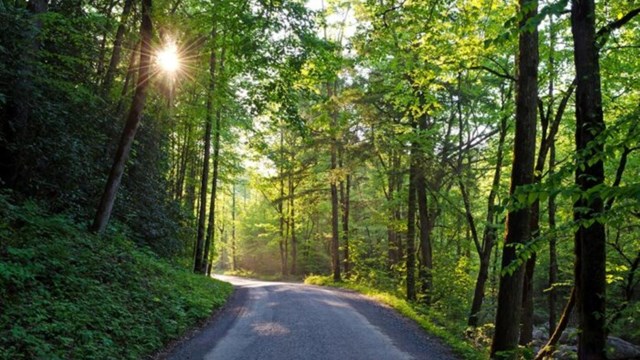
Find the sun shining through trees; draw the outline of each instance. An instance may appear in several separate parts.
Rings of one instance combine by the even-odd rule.
[[[156,62],[161,69],[166,72],[172,74],[176,73],[180,69],[181,63],[177,46],[173,41],[169,41],[163,48],[159,50],[156,56]]]

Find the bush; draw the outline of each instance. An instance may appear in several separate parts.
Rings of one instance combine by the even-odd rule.
[[[157,350],[169,341],[180,336],[191,326],[210,315],[213,309],[220,307],[232,291],[232,285],[192,274],[160,259],[150,251],[136,248],[132,241],[119,234],[104,238],[89,234],[64,216],[47,216],[36,204],[12,205],[5,196],[0,196],[0,305],[0,359],[30,359],[35,358],[58,359],[138,359]]]

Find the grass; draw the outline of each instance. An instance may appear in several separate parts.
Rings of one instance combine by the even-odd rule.
[[[159,258],[151,252],[137,247],[122,235],[100,237],[93,235],[63,216],[49,216],[33,204],[17,205],[10,204],[5,197],[0,196],[0,359],[141,359],[154,353],[172,340],[180,337],[191,327],[210,316],[213,310],[223,305],[233,289],[230,284],[193,274]]]
[[[487,359],[488,355],[484,352],[474,347],[466,341],[463,334],[457,335],[451,332],[447,326],[437,325],[437,322],[433,320],[433,315],[429,313],[428,309],[389,293],[385,292],[360,284],[352,282],[334,282],[330,276],[311,275],[305,278],[305,284],[336,287],[353,290],[363,294],[380,303],[385,304],[393,308],[406,317],[414,321],[427,332],[439,338],[450,347],[453,351],[464,359],[473,360]]]

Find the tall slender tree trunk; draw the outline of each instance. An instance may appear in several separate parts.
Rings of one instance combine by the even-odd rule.
[[[573,0],[571,10],[571,24],[574,43],[574,57],[577,83],[576,96],[576,151],[578,155],[578,164],[575,175],[576,183],[582,191],[586,192],[604,183],[603,145],[602,140],[597,138],[606,130],[603,117],[599,60],[599,55],[596,43],[595,22],[595,0]],[[579,227],[575,234],[575,252],[576,256],[575,269],[576,307],[579,321],[578,350],[578,358],[591,360],[606,359],[605,348],[605,298],[606,294],[605,267],[606,257],[604,224],[596,218],[603,210],[603,200],[597,191],[586,198],[580,198],[574,205],[574,218]]]
[[[281,272],[282,276],[287,276],[288,268],[286,257],[285,240],[286,242],[285,225],[285,221],[284,204],[285,200],[284,169],[284,129],[282,125],[280,127],[280,164],[278,165],[279,169],[279,188],[280,193],[278,206],[279,220],[279,245],[281,265]]]
[[[419,235],[419,239],[421,258],[419,269],[419,275],[421,283],[421,293],[424,295],[423,300],[428,305],[431,301],[433,260],[431,236],[432,231],[435,225],[435,219],[437,215],[437,209],[433,201],[429,204],[427,196],[426,165],[424,154],[424,149],[420,146],[418,141],[412,151],[416,151],[415,158],[417,163],[415,177],[416,200],[418,209]],[[418,123],[419,137],[422,133],[427,130],[427,115],[424,115],[419,118]]]
[[[388,262],[389,268],[398,263],[401,257],[400,241],[397,229],[397,223],[401,220],[397,205],[395,203],[396,189],[399,176],[396,174],[399,170],[399,156],[392,150],[390,153],[390,167],[388,170],[388,184],[387,191],[389,203],[393,204],[389,210],[389,223],[387,226],[388,250]]]
[[[97,63],[96,68],[96,82],[99,82],[104,70],[104,62],[105,58],[106,46],[108,36],[107,35],[109,31],[110,26],[105,26],[102,34],[102,38],[98,55]],[[110,23],[112,16],[112,11],[114,6],[116,5],[117,1],[110,1],[106,5],[104,9],[100,9],[106,17],[106,23]]]
[[[217,104],[214,133],[213,152],[213,174],[211,182],[211,189],[210,208],[208,216],[208,229],[205,241],[204,254],[204,263],[206,274],[210,276],[213,263],[213,259],[215,231],[215,223],[216,225],[215,213],[217,194],[217,184],[219,176],[219,157],[221,145],[221,133],[222,129],[221,118],[221,105]],[[217,79],[219,79],[221,75],[224,75],[225,55],[226,47],[223,45],[220,56],[219,67],[217,74]]]
[[[297,272],[297,246],[296,225],[295,216],[296,218],[295,205],[295,187],[293,175],[293,169],[289,173],[289,197],[290,221],[291,251],[291,269],[290,273],[295,276]],[[294,162],[294,156],[295,152],[293,150],[291,153],[291,159],[292,165]]]
[[[134,77],[135,76],[136,60],[139,56],[140,48],[141,44],[139,40],[138,42],[132,43],[132,50],[129,57],[128,65],[127,70],[124,81],[117,104],[115,113],[120,114],[123,108],[124,104],[124,100],[125,96],[129,90],[129,85]]]
[[[514,155],[511,178],[510,194],[514,194],[519,187],[533,183],[533,171],[535,152],[537,110],[537,96],[538,34],[536,30],[530,31],[520,30],[519,37],[519,52],[517,60],[516,129],[514,143]],[[513,359],[517,358],[517,349],[519,334],[524,270],[523,266],[519,266],[511,271],[503,274],[500,280],[495,331],[491,348],[491,358],[506,358]],[[503,248],[502,269],[512,266],[517,259],[516,245],[528,242],[530,238],[530,208],[523,203],[519,209],[509,211],[507,219],[505,243]],[[528,20],[536,16],[538,4],[536,0],[520,0],[519,5],[524,12],[518,28],[522,29]]]
[[[133,0],[125,0],[120,21],[114,41],[112,54],[110,60],[102,85],[103,93],[108,93],[111,88],[117,67],[120,61],[120,57],[122,44],[126,30],[126,24],[133,4]]]
[[[216,224],[215,214],[217,191],[217,183],[219,175],[219,155],[220,151],[221,113],[220,108],[216,112],[213,149],[213,174],[211,182],[211,194],[208,218],[208,229],[205,241],[204,253],[205,259],[204,264],[206,273],[210,276],[213,260],[213,255],[215,232],[215,222]],[[222,70],[222,62],[224,60],[221,56],[221,63],[220,70]]]
[[[549,241],[549,265],[548,274],[549,278],[548,291],[548,301],[549,309],[548,326],[550,334],[556,323],[556,311],[557,293],[554,287],[557,280],[558,267],[556,246],[557,242],[555,232],[556,221],[555,216],[556,210],[555,197],[553,194],[548,197],[548,218],[549,230],[551,234]],[[549,27],[550,31],[549,38],[549,56],[548,60],[549,64],[549,86],[548,90],[549,102],[549,109],[546,114],[549,118],[554,101],[554,87],[555,65],[555,43],[554,16],[552,13],[549,19],[550,23]],[[555,137],[550,139],[549,148],[549,176],[552,177],[555,170]]]
[[[345,277],[349,276],[350,269],[349,258],[349,212],[351,177],[348,173],[344,181],[340,181],[339,192],[340,202],[342,213],[342,228],[343,250],[343,264]],[[344,149],[344,145],[339,150],[339,167],[343,169]]]
[[[416,195],[416,184],[418,169],[418,142],[415,138],[412,142],[411,148],[409,174],[407,217],[407,229],[406,252],[406,281],[407,299],[412,300],[416,300],[415,274],[416,268],[415,233]],[[414,136],[418,136],[415,131],[416,127],[414,124]]]
[[[558,263],[557,256],[557,240],[554,233],[556,225],[556,209],[555,196],[551,195],[548,200],[548,216],[549,228],[552,234],[549,240],[549,289],[548,293],[549,313],[548,323],[550,332],[556,325],[557,292],[554,285],[557,283]],[[555,165],[555,144],[552,144],[550,151],[549,166],[550,176],[553,176]]]
[[[486,224],[483,233],[481,253],[479,253],[480,261],[478,276],[476,281],[470,314],[468,320],[468,325],[475,328],[478,324],[478,314],[481,309],[485,293],[485,284],[488,279],[491,255],[497,237],[495,219],[495,212],[496,210],[495,201],[500,184],[504,154],[504,146],[507,130],[506,118],[501,119],[498,147],[496,157],[496,165],[492,185],[487,201],[487,209]]]
[[[215,44],[211,51],[209,64],[210,70],[209,87],[207,92],[205,130],[204,143],[204,155],[202,169],[200,192],[198,222],[197,235],[195,251],[194,268],[194,272],[201,273],[206,263],[204,251],[204,245],[206,233],[206,210],[209,179],[209,173],[213,112],[213,97],[215,92],[216,82],[216,64],[217,60],[215,45],[217,32],[215,24],[212,30],[212,42]]]
[[[109,176],[93,222],[90,228],[91,232],[102,233],[105,229],[109,220],[117,192],[131,148],[136,133],[143,113],[148,85],[149,86],[151,46],[153,28],[151,19],[152,7],[152,0],[142,0],[141,50],[140,53],[138,83],[126,122]]]
[[[235,181],[232,186],[232,210],[231,214],[232,218],[231,240],[232,264],[231,262],[232,267],[231,268],[233,272],[237,269],[236,244],[236,226],[235,222],[236,218],[236,186]]]
[[[339,247],[339,210],[338,187],[335,181],[332,180],[330,185],[331,197],[331,211],[332,237],[331,248],[332,256],[333,278],[335,282],[341,281],[341,269]],[[337,168],[337,140],[333,139],[331,149],[331,171],[334,172]]]

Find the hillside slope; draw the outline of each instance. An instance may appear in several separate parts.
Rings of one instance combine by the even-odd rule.
[[[122,235],[102,237],[92,235],[65,217],[47,215],[34,204],[12,205],[4,195],[0,197],[0,359],[31,359],[35,358],[58,359],[139,359],[154,352],[171,340],[182,335],[187,329],[208,316],[225,302],[233,289],[230,284],[196,275],[169,263],[149,251],[140,249]]]

